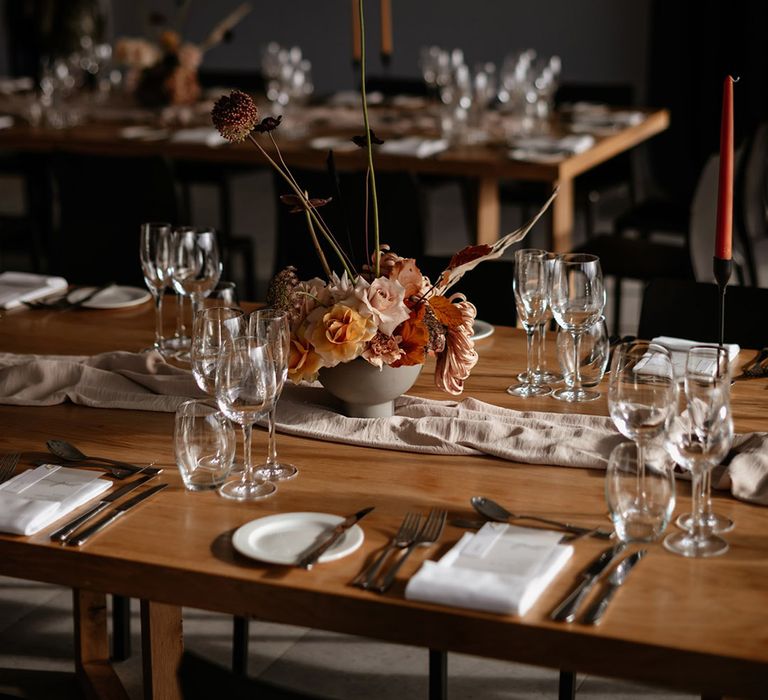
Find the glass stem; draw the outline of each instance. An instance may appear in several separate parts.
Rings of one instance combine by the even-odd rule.
[[[177,291],[176,293],[177,297],[177,314],[176,337],[181,338],[186,335],[186,330],[184,320],[185,297]]]
[[[636,440],[637,460],[637,493],[639,493],[642,500],[641,507],[646,508],[645,473],[645,446],[643,440]]]
[[[535,384],[534,373],[533,375],[534,341],[534,336],[535,326],[529,326],[526,328],[527,340],[527,384],[531,385]]]
[[[155,331],[155,348],[162,351],[163,339],[162,308],[164,292],[161,288],[155,296],[155,310],[156,314]]]
[[[269,444],[268,449],[268,454],[266,464],[268,469],[275,469],[278,465],[276,439],[276,405],[273,405],[268,415]]]
[[[581,391],[581,372],[580,367],[581,345],[582,334],[580,332],[572,331],[574,342],[574,368],[573,391],[577,396]],[[638,458],[640,453],[638,448]]]
[[[547,365],[546,360],[546,340],[547,328],[549,324],[548,320],[540,324],[539,352],[538,367],[539,372],[543,374],[546,370]]]
[[[705,533],[703,526],[703,503],[705,499],[702,496],[702,490],[703,486],[701,469],[697,466],[692,473],[692,505],[691,536],[694,543],[697,548],[704,538]]]
[[[254,482],[253,474],[252,451],[252,424],[249,423],[242,426],[244,447],[244,469],[241,481],[241,485],[252,485]]]
[[[530,379],[532,383],[541,384],[542,362],[542,352],[543,324],[538,324],[535,329],[534,333],[535,347],[536,347],[535,354],[536,357],[535,364],[533,371],[533,375]]]
[[[711,517],[712,512],[711,493],[711,471],[707,469],[702,476],[701,483],[701,498],[702,502],[701,509],[701,516],[704,522],[708,522]]]

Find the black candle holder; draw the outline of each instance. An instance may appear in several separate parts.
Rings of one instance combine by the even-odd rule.
[[[726,288],[731,276],[733,264],[731,259],[723,259],[716,256],[713,259],[713,270],[715,279],[719,289],[718,301],[719,335],[719,344],[722,348],[724,342],[725,299]]]

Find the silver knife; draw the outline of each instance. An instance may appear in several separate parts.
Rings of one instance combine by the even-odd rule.
[[[128,511],[149,497],[169,486],[165,483],[148,489],[120,504],[110,513],[86,529],[69,536],[63,543],[70,546],[80,546],[86,542],[89,538],[103,529],[123,515]]]
[[[599,623],[612,598],[615,593],[624,583],[631,570],[645,555],[647,550],[643,549],[632,554],[623,560],[613,571],[608,578],[607,585],[604,591],[585,615],[584,620],[584,624],[591,624],[595,625]]]
[[[320,556],[324,553],[350,528],[374,509],[372,506],[363,509],[354,514],[349,516],[336,526],[322,542],[313,546],[298,562],[298,566],[302,568],[309,569],[317,562]]]
[[[572,622],[575,618],[579,607],[597,581],[600,575],[623,550],[625,546],[624,542],[604,550],[580,573],[582,579],[551,613],[549,618],[555,621]]]
[[[154,478],[156,474],[150,473],[126,484],[114,491],[108,494],[89,509],[77,517],[69,521],[50,535],[50,540],[63,542],[69,535],[90,519],[107,508],[109,504],[116,501],[142,484]]]

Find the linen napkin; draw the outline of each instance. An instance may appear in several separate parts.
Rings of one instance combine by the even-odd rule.
[[[68,283],[63,277],[46,276],[32,273],[7,271],[0,274],[0,308],[10,309],[19,306],[25,301],[30,301],[41,298],[58,291],[62,292],[67,289]]]
[[[573,553],[573,546],[558,544],[563,533],[519,527],[501,523],[486,523],[476,534],[466,533],[454,547],[437,562],[426,561],[406,585],[405,598],[504,614],[524,615],[565,565]]]
[[[383,153],[394,155],[414,156],[421,159],[430,157],[447,149],[449,145],[447,139],[429,139],[418,137],[406,137],[397,139],[390,139],[380,146],[379,150]]]
[[[182,402],[190,398],[202,398],[206,396],[196,385],[190,371],[169,365],[158,352],[136,353],[118,351],[91,356],[23,355],[0,352],[0,404],[35,406],[55,405],[68,399],[74,403],[95,407],[174,412]]]
[[[677,338],[664,336],[652,338],[652,342],[660,345],[666,348],[670,351],[672,358],[673,370],[675,377],[680,378],[684,376],[686,367],[686,356],[689,349],[697,345],[709,344],[700,342]],[[733,362],[737,357],[740,351],[740,346],[736,344],[725,344],[729,357],[729,362]]]
[[[572,135],[558,138],[544,136],[519,138],[514,140],[512,150],[508,153],[512,159],[544,163],[557,162],[568,156],[584,152],[593,146],[595,142],[594,137],[588,134]]]
[[[46,464],[20,474],[0,485],[0,531],[27,536],[34,534],[110,488],[112,482],[99,478],[95,473],[50,464]]]

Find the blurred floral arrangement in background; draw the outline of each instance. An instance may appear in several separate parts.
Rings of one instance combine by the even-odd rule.
[[[249,3],[243,3],[216,25],[204,40],[198,44],[183,40],[181,30],[190,2],[186,0],[180,4],[173,22],[169,22],[164,16],[154,12],[149,18],[150,25],[155,28],[157,36],[153,38],[135,37],[124,37],[116,41],[114,52],[115,61],[129,69],[125,79],[126,90],[133,93],[140,104],[147,107],[194,104],[201,97],[201,89],[198,77],[198,71],[205,53],[222,42],[231,39],[233,29],[252,9]]]
[[[553,200],[555,192],[530,222],[491,245],[471,245],[455,254],[434,284],[422,274],[415,259],[401,257],[380,242],[377,195],[372,147],[383,142],[370,130],[365,85],[365,42],[363,0],[359,0],[361,35],[361,98],[364,133],[351,140],[366,151],[366,219],[363,225],[368,262],[357,269],[318,211],[331,200],[311,197],[295,179],[282,156],[275,134],[283,117],[261,117],[253,98],[238,90],[219,98],[211,111],[212,122],[224,138],[234,143],[249,140],[288,185],[292,193],[281,197],[284,204],[305,217],[309,235],[326,277],[301,281],[293,267],[286,268],[271,281],[268,303],[289,312],[291,323],[291,346],[288,376],[295,382],[315,379],[320,369],[360,359],[380,368],[423,364],[429,355],[436,357],[435,383],[439,389],[459,395],[478,358],[472,338],[476,309],[462,293],[447,294],[464,274],[486,260],[499,258],[510,245],[523,239]],[[335,256],[332,267],[319,241]],[[369,246],[369,218],[373,228],[373,243]]]

